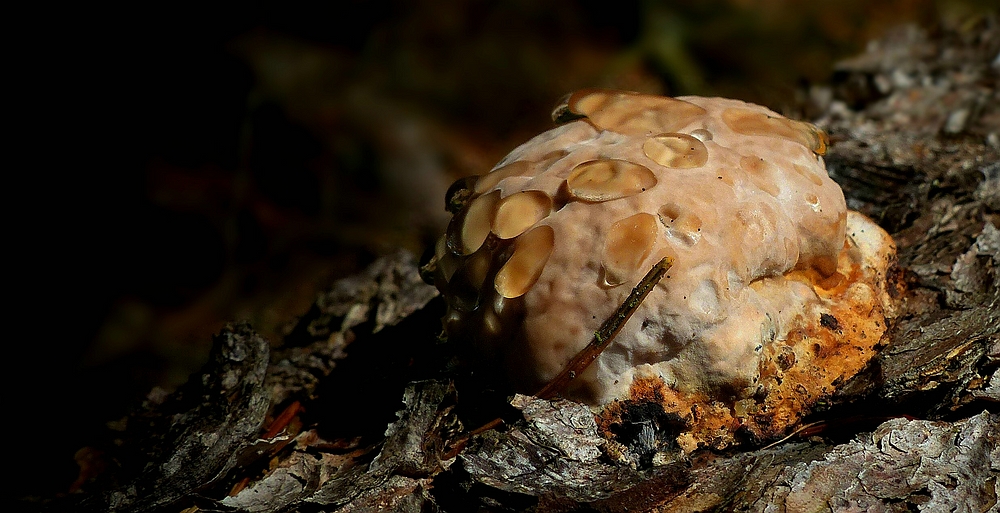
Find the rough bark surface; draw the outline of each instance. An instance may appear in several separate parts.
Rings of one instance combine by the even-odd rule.
[[[843,185],[850,207],[868,214],[894,234],[910,291],[875,363],[839,389],[833,400],[814,411],[807,430],[772,446],[719,453],[704,450],[687,456],[663,442],[661,423],[638,421],[625,440],[602,439],[589,409],[573,402],[515,396],[512,409],[474,405],[478,397],[464,393],[446,344],[438,339],[442,306],[433,288],[423,284],[412,258],[402,253],[381,259],[362,275],[340,282],[300,320],[279,351],[269,357],[266,343],[246,325],[229,326],[217,339],[212,361],[184,390],[131,416],[109,461],[120,462],[91,481],[82,496],[51,502],[51,510],[170,511],[490,511],[997,511],[1000,456],[1000,162],[1000,23],[993,17],[956,29],[931,34],[911,27],[872,43],[867,53],[839,65],[834,84],[811,89],[808,108],[835,141],[826,160],[832,176]],[[495,416],[503,416],[506,425],[471,436],[469,432]]]
[[[268,393],[264,385],[269,353],[267,342],[245,324],[229,325],[215,338],[211,357],[204,369],[176,393],[158,404],[152,398],[144,410],[128,418],[119,440],[124,449],[114,457],[119,466],[100,475],[106,486],[103,491],[86,497],[75,506],[81,511],[152,511],[170,509],[180,502],[185,502],[220,479],[258,450],[256,440],[269,407]]]

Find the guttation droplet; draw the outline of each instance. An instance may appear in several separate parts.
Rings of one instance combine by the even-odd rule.
[[[647,213],[638,213],[614,223],[610,228],[606,238],[602,258],[602,263],[605,274],[605,282],[609,285],[618,285],[630,280],[639,270],[653,248],[658,231],[656,217]]]
[[[516,240],[513,254],[496,275],[494,283],[496,292],[506,298],[516,298],[527,293],[539,278],[554,248],[554,230],[550,226],[540,225],[525,233]]]
[[[580,200],[595,202],[600,202],[618,199],[638,194],[653,187],[657,184],[657,179],[653,172],[644,166],[624,160],[614,159],[604,159],[585,162],[577,166],[567,179],[567,188],[573,197]]]

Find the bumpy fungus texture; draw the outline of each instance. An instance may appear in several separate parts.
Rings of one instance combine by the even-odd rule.
[[[683,448],[730,445],[737,430],[764,439],[778,435],[867,363],[884,331],[893,306],[895,249],[890,237],[866,217],[847,210],[841,189],[827,175],[822,159],[828,140],[823,132],[810,124],[787,119],[763,107],[731,99],[691,97],[669,98],[621,92],[592,90],[574,93],[552,115],[558,121],[569,121],[516,148],[488,174],[456,184],[448,199],[455,216],[436,249],[436,283],[448,301],[447,334],[481,360],[500,367],[519,390],[531,393],[560,372],[656,261],[668,256],[674,264],[602,355],[563,395],[601,408],[603,425],[610,430],[631,403],[653,401],[686,420],[687,430],[676,438]]]

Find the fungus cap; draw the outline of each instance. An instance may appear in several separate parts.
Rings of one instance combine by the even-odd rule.
[[[471,198],[457,214],[436,254],[438,273],[435,281],[450,305],[444,324],[450,338],[484,361],[499,362],[513,386],[530,393],[558,374],[583,347],[654,263],[667,256],[674,264],[598,360],[563,394],[596,407],[640,398],[652,380],[683,417],[692,418],[691,405],[707,401],[738,401],[758,392],[766,379],[783,380],[771,371],[773,360],[791,346],[806,380],[809,365],[831,363],[791,345],[814,331],[825,314],[866,329],[863,343],[850,336],[817,336],[822,347],[858,346],[867,356],[837,367],[806,388],[809,394],[861,369],[884,330],[886,315],[892,308],[886,280],[895,257],[891,239],[862,215],[848,212],[841,189],[828,177],[822,157],[827,147],[827,136],[813,125],[788,119],[763,107],[732,99],[692,97],[666,98],[625,92],[592,90],[572,94],[552,115],[568,122],[521,145],[468,188]],[[850,233],[866,231],[862,241]],[[864,310],[867,319],[853,319]]]

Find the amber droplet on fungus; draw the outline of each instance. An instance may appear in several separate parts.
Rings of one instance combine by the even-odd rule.
[[[447,236],[441,236],[435,244],[435,250],[436,266],[439,274],[445,282],[450,281],[460,263],[457,259],[453,258],[448,251],[447,242]]]
[[[567,179],[567,186],[570,193],[574,198],[586,201],[597,202],[609,201],[634,195],[656,186],[657,180],[654,174],[644,166],[623,160],[613,159],[585,162],[576,167]]]
[[[615,223],[611,226],[606,239],[602,259],[602,264],[605,274],[605,282],[609,285],[618,285],[629,281],[640,269],[643,263],[649,255],[657,236],[657,224],[656,219],[653,215],[646,213],[638,213]]]
[[[465,264],[464,268],[470,285],[478,290],[482,288],[488,274],[491,263],[491,255],[485,250],[480,250],[469,257]]]
[[[708,151],[703,142],[693,136],[685,134],[662,134],[648,139],[643,144],[643,153],[659,165],[672,168],[695,168],[703,166],[708,160]]]
[[[481,194],[495,187],[504,179],[509,177],[526,175],[529,171],[529,163],[525,161],[516,161],[499,168],[481,177],[475,184],[474,189],[477,194]]]
[[[722,120],[735,132],[746,135],[778,137],[801,144],[818,155],[822,155],[826,153],[828,142],[828,136],[822,130],[812,124],[780,117],[776,117],[747,109],[729,108],[722,112]]]
[[[552,199],[542,191],[522,191],[503,198],[497,206],[497,211],[492,224],[492,231],[502,239],[509,239],[519,236],[532,226],[546,217],[552,209]]]
[[[498,190],[494,192],[474,199],[470,204],[461,221],[461,227],[458,244],[452,243],[452,246],[457,248],[459,254],[468,255],[478,250],[482,245],[489,234],[500,193]]]
[[[704,115],[708,112],[701,107],[679,99],[647,95],[637,93],[601,90],[585,90],[574,94],[568,100],[568,110],[576,114],[586,116],[597,128],[611,130],[628,135],[648,135],[667,132],[675,132],[699,117]]]
[[[753,184],[770,195],[776,197],[780,194],[780,189],[770,170],[768,162],[755,155],[741,156],[740,166],[748,175]]]
[[[514,252],[495,277],[495,288],[498,294],[506,298],[516,298],[528,292],[538,279],[542,272],[554,247],[554,230],[549,226],[543,225],[530,230],[516,240]]]
[[[820,176],[801,165],[792,163],[794,164],[792,166],[795,171],[804,176],[811,181],[814,185],[818,186],[822,186],[823,182]]]
[[[686,246],[691,246],[697,243],[700,239],[700,230],[703,223],[701,218],[690,209],[673,202],[662,205],[657,213],[660,221],[666,229],[666,233],[670,238],[675,240]]]

